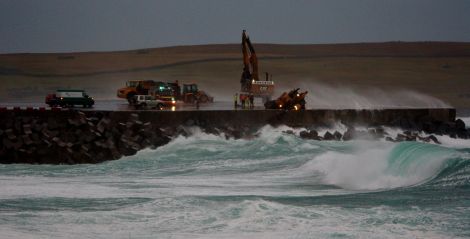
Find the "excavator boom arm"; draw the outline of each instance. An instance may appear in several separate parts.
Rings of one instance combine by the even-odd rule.
[[[258,69],[258,62],[256,54],[254,49],[248,36],[247,36],[245,31],[243,31],[242,36],[242,46],[243,56],[245,71],[249,71],[249,75],[251,75],[253,79],[257,81],[259,80]]]
[[[246,32],[243,32],[242,37],[242,45],[243,61],[245,70],[249,71],[250,67],[250,55],[248,51],[248,47],[246,43],[247,41],[247,37],[245,33]]]

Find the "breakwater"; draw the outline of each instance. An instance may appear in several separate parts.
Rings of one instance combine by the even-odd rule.
[[[413,140],[436,141],[432,138],[420,138],[413,132],[422,131],[431,134],[446,134],[452,137],[469,138],[470,134],[465,128],[463,122],[455,119],[456,115],[455,109],[394,109],[372,110],[326,110],[285,111],[273,110],[232,110],[210,111],[88,111],[60,110],[5,110],[0,113],[0,163],[64,164],[95,163],[117,159],[123,156],[132,155],[143,148],[156,148],[169,142],[173,137],[190,134],[189,127],[197,126],[207,133],[216,134],[223,134],[228,138],[247,138],[256,137],[256,130],[265,125],[285,125],[295,128],[307,128],[299,136],[306,139],[325,140],[348,140],[368,134],[377,137],[386,137],[386,132],[381,131],[381,126],[393,126],[408,130],[406,134],[386,138],[391,141]],[[348,131],[343,134],[336,132],[318,136],[315,127],[329,127],[339,122],[349,126]],[[366,132],[356,131],[354,125],[364,125],[370,129]]]

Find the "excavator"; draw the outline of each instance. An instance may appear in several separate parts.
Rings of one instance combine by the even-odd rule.
[[[259,80],[258,65],[258,60],[253,46],[248,35],[244,29],[242,35],[242,44],[243,62],[244,66],[240,81],[241,85],[240,99],[243,99],[252,95],[258,98],[262,98],[263,103],[270,101],[271,98],[274,92],[274,88],[275,86],[271,75],[271,79],[269,79],[269,75],[266,71],[266,80]]]
[[[289,92],[285,92],[278,98],[274,100],[270,100],[273,94],[275,86],[271,76],[266,71],[266,77],[264,81],[259,79],[258,66],[258,60],[253,46],[250,39],[245,30],[242,31],[242,44],[243,62],[244,66],[240,81],[241,85],[240,100],[245,99],[251,95],[262,98],[264,105],[266,109],[300,110],[304,110],[306,104],[305,97],[309,91],[299,92],[299,88],[292,90]]]
[[[265,102],[265,108],[268,109],[273,109],[294,110],[305,110],[306,101],[305,100],[305,96],[307,95],[308,91],[303,92],[299,92],[300,88],[296,88],[298,89],[294,89],[289,92],[285,92],[279,97],[275,100]]]

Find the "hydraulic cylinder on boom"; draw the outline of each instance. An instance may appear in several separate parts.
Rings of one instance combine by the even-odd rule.
[[[263,82],[259,78],[258,65],[258,61],[256,53],[250,39],[245,30],[243,30],[242,35],[242,42],[243,64],[243,70],[240,81],[241,85],[241,98],[244,95],[252,95],[255,97],[261,97],[265,103],[270,100],[274,91],[274,82],[268,78],[270,74],[266,73],[266,78]]]

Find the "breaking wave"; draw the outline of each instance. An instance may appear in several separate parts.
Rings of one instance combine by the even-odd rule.
[[[145,150],[124,159],[95,165],[52,166],[48,165],[0,165],[0,228],[7,237],[31,237],[32,229],[38,238],[62,237],[75,238],[91,237],[98,238],[146,238],[155,235],[165,238],[221,238],[291,238],[332,237],[361,238],[373,235],[378,238],[408,237],[439,238],[465,237],[469,235],[470,159],[470,146],[462,142],[454,147],[450,138],[444,145],[425,144],[416,142],[393,143],[384,141],[355,140],[346,142],[305,140],[284,131],[297,129],[267,126],[259,130],[257,138],[236,140],[204,133],[197,128],[192,128],[192,136],[175,138],[170,143],[155,150]]]

